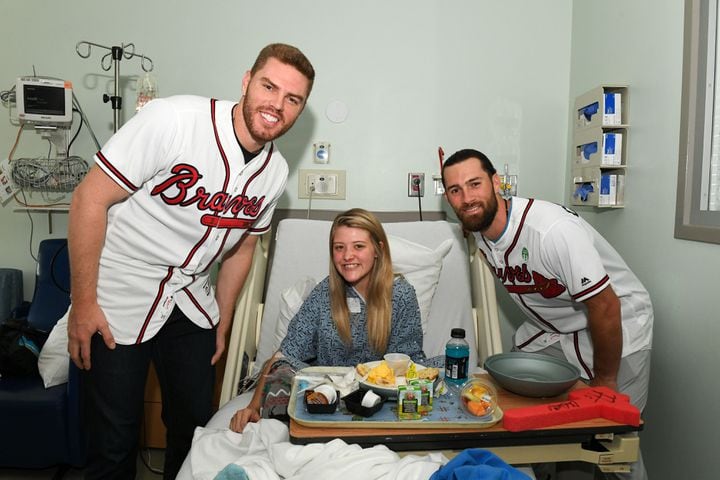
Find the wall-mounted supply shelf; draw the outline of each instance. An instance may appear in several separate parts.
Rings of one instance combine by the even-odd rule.
[[[627,126],[629,117],[628,102],[628,86],[604,85],[595,88],[576,98],[575,105],[575,130],[596,127],[612,127]]]
[[[624,198],[628,151],[629,112],[628,86],[604,85],[595,88],[576,98],[574,120],[572,174],[572,192],[571,204],[575,206],[589,206],[601,208],[624,208]]]

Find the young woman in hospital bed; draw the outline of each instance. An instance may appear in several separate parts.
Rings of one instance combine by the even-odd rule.
[[[245,403],[250,393],[236,397],[221,408],[205,428],[199,428],[194,445],[178,476],[178,480],[231,478],[226,470],[240,466],[260,478],[278,478],[281,469],[285,475],[300,474],[312,466],[313,478],[337,477],[352,479],[382,478],[405,479],[428,478],[448,461],[440,452],[402,457],[382,446],[364,449],[335,440],[323,447],[291,445],[287,440],[287,428],[280,434],[280,423],[253,423],[268,415],[264,381],[272,367],[282,364],[296,370],[307,365],[352,366],[381,358],[385,352],[406,353],[417,363],[442,368],[444,359],[441,354],[427,360],[423,346],[440,353],[449,327],[457,324],[467,329],[475,342],[471,323],[464,323],[470,316],[470,292],[457,283],[457,277],[469,278],[467,258],[462,247],[462,236],[459,229],[443,222],[412,222],[408,233],[406,225],[399,229],[412,238],[420,237],[437,248],[423,252],[396,237],[388,238],[384,229],[375,216],[365,210],[352,209],[337,216],[329,228],[330,274],[313,289],[291,319],[278,351],[265,363],[249,404]],[[418,297],[426,298],[427,286],[417,278],[421,271],[424,279],[430,263],[436,266],[435,283],[441,274],[440,267],[447,255],[443,275],[450,279],[437,297],[448,298],[436,306],[441,322],[435,322],[435,330],[423,336],[422,307],[418,307]],[[527,477],[498,460],[500,470],[510,471],[512,480]],[[319,225],[310,225],[306,236],[321,241]],[[399,250],[394,267],[389,246],[392,242]],[[422,289],[418,292],[405,278],[394,273],[398,269]],[[268,450],[272,444],[274,454],[260,455],[260,449]],[[298,232],[292,231],[288,238],[297,239]],[[398,230],[396,223],[387,228]]]
[[[372,213],[362,209],[352,209],[338,215],[331,226],[329,242],[331,262],[329,275],[314,288],[288,326],[288,330],[278,352],[265,364],[250,404],[235,413],[230,422],[230,429],[241,433],[248,422],[255,422],[265,415],[262,406],[265,394],[265,380],[276,362],[284,360],[297,370],[309,364],[325,366],[351,366],[379,359],[387,352],[406,353],[415,363],[426,364],[426,358],[422,349],[423,339],[419,306],[414,288],[404,278],[393,273],[388,240],[382,225]]]

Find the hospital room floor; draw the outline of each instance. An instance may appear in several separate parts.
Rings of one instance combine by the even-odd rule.
[[[6,469],[0,468],[0,479],[5,480],[51,480],[58,469],[55,468],[39,470],[17,469]],[[138,456],[137,467],[137,473],[136,480],[157,480],[162,478],[162,474],[153,472],[144,464],[142,459]],[[149,449],[149,465],[158,472],[161,471],[164,459],[164,450],[160,449]],[[83,480],[83,470],[72,469],[63,476],[63,480]],[[143,451],[146,461],[148,460],[147,453]]]

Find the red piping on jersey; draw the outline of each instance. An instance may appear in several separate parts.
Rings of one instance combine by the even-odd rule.
[[[609,276],[605,275],[601,280],[594,285],[572,296],[572,300],[576,300],[593,292],[599,291],[605,284],[609,282]]]
[[[185,268],[189,263],[201,245],[206,241],[209,236],[211,232],[211,227],[208,227],[205,232],[201,239],[196,243],[190,251],[184,262],[180,266],[180,268]]]
[[[518,228],[510,246],[506,249],[505,256],[505,265],[509,264],[508,260],[511,252],[517,244],[519,240],[520,234],[525,222],[527,216],[529,212],[530,208],[534,202],[534,199],[529,199],[526,207],[522,215]]]
[[[189,299],[198,310],[206,319],[211,327],[215,326],[212,321],[210,315],[204,310],[200,304],[187,288],[185,286],[182,290],[187,295]]]
[[[131,182],[115,168],[103,154],[100,150],[96,153],[97,157],[108,170],[121,182],[130,190],[133,192],[137,191],[138,187]]]
[[[251,232],[258,233],[264,233],[268,231],[271,227],[271,225],[268,225],[262,228],[251,228],[247,229]]]
[[[156,296],[140,330],[139,334],[135,341],[136,345],[141,343],[147,328],[154,313],[163,295],[165,285],[169,280],[172,277],[173,267],[168,267],[168,272],[167,274],[160,283],[158,289]]]
[[[506,249],[504,257],[505,265],[509,265],[509,257],[512,251],[518,243],[520,235],[530,209],[534,202],[534,199],[528,199],[528,203],[523,211],[519,225],[510,246]],[[543,318],[535,311],[527,305],[522,296],[523,295],[518,294],[518,299],[529,312],[542,324],[554,332],[560,333],[558,329],[552,324]],[[508,290],[508,286],[504,284],[506,290]]]
[[[576,356],[579,362],[590,380],[592,380],[594,377],[592,370],[588,367],[585,361],[584,361],[580,352],[579,343],[579,339],[578,332],[573,332],[573,343]]]
[[[271,143],[268,153],[263,163],[248,179],[243,187],[241,194],[242,197],[245,197],[250,184],[266,169],[270,162],[274,149],[274,144]],[[229,181],[229,164],[219,139],[215,121],[214,98],[212,102],[213,127],[215,130],[216,141],[221,155],[225,162],[226,168],[226,186]],[[205,270],[209,269],[221,253],[230,233],[230,229],[227,229],[220,245],[217,251],[208,264]],[[241,222],[241,219],[224,217],[223,219],[218,219],[218,223],[230,224],[233,222]],[[234,214],[238,215],[239,211]]]
[[[515,346],[519,349],[522,349],[534,341],[538,338],[547,333],[548,332],[542,331],[540,331],[521,344]]]
[[[528,306],[524,300],[522,295],[518,295],[518,299],[523,305],[537,320],[539,322],[556,333],[561,333],[553,324],[543,318],[534,310]]]
[[[229,164],[225,153],[220,143],[216,122],[216,99],[210,99],[211,121],[216,141],[225,169],[225,177],[222,190],[227,192],[227,187],[229,183]],[[180,265],[180,269],[186,267],[190,262],[200,247],[208,238],[212,230],[213,226],[208,226],[203,236],[193,247],[188,254],[184,262]],[[215,212],[215,216],[219,216],[219,212]],[[203,222],[204,226],[209,223]],[[217,257],[217,252],[213,259]],[[211,260],[208,265],[212,264]],[[212,215],[204,215],[208,217]],[[222,244],[220,249],[222,251]]]

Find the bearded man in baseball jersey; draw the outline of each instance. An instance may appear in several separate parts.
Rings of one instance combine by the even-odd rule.
[[[478,150],[466,149],[457,152],[448,158],[441,169],[446,197],[465,229],[474,235],[478,249],[511,297],[528,318],[514,335],[514,349],[526,352],[538,352],[563,358],[578,367],[583,378],[592,386],[606,386],[630,396],[631,402],[642,410],[647,400],[653,317],[652,305],[647,291],[613,247],[593,228],[573,211],[546,201],[516,197],[505,199],[500,195],[500,179],[489,159]],[[632,466],[634,478],[645,478],[645,471],[641,460]]]
[[[96,164],[74,192],[69,221],[69,243],[72,278],[72,303],[68,319],[69,352],[73,361],[83,372],[86,403],[85,411],[89,450],[86,478],[134,478],[143,404],[143,393],[150,361],[155,365],[163,395],[162,417],[168,431],[163,478],[174,479],[189,449],[195,426],[204,425],[212,414],[214,366],[223,354],[236,300],[250,268],[257,237],[269,229],[272,214],[287,182],[288,165],[272,141],[290,129],[302,112],[312,88],[315,72],[310,62],[298,48],[283,44],[271,44],[263,49],[243,79],[239,103],[192,96],[177,96],[152,101],[126,123],[95,156]],[[216,260],[221,262],[215,288],[210,282],[209,272]]]

